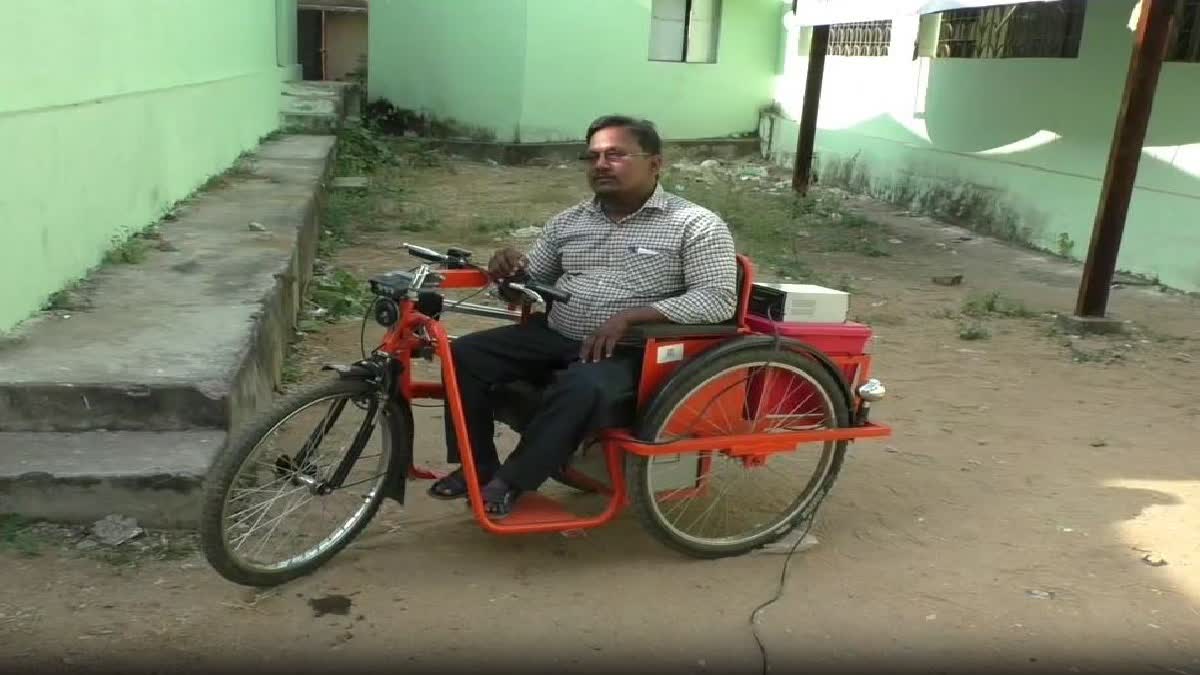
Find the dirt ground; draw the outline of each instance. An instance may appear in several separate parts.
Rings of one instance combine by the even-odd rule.
[[[837,252],[808,255],[811,270],[850,279],[853,314],[876,327],[876,373],[891,390],[875,417],[895,427],[895,437],[855,446],[812,531],[820,544],[794,557],[782,598],[761,614],[759,630],[775,672],[797,667],[975,670],[994,665],[1011,671],[1088,673],[1120,667],[1147,672],[1200,673],[1200,403],[1192,391],[1200,357],[1200,305],[1195,298],[1132,285],[1114,291],[1113,311],[1134,322],[1128,335],[1079,339],[1061,333],[1047,314],[1071,308],[1079,267],[850,197],[844,207],[885,225],[886,257]],[[762,662],[747,619],[777,589],[784,557],[765,553],[711,562],[687,560],[656,544],[630,517],[584,536],[492,537],[481,532],[461,503],[434,502],[417,493],[403,510],[389,502],[359,541],[315,575],[259,594],[224,582],[197,555],[112,563],[49,545],[37,557],[3,549],[5,592],[0,597],[0,655],[13,669],[157,665],[174,669],[234,666],[325,669],[379,666],[437,672],[477,664],[521,664],[523,671],[759,672]],[[361,276],[410,264],[394,248],[399,242],[444,243],[456,231],[484,256],[504,227],[536,224],[587,193],[577,167],[499,167],[459,161],[406,173],[388,215],[420,213],[428,230],[359,232],[336,256],[336,264]],[[304,377],[323,362],[357,357],[359,324],[351,320],[311,334],[302,347]],[[973,294],[993,291],[1032,310],[1031,314],[964,319],[960,313]],[[418,461],[442,468],[439,410],[418,409]],[[320,599],[345,595],[350,605],[322,615]],[[938,286],[931,277],[962,273],[961,286]],[[451,333],[482,325],[454,317]]]

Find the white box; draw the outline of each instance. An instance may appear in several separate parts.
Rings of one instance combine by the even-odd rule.
[[[752,287],[749,312],[777,322],[796,323],[845,323],[848,317],[849,305],[849,293],[812,284],[796,284],[755,282]]]

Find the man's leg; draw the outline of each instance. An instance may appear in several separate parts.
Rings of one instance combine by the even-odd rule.
[[[496,476],[508,486],[523,491],[535,491],[556,470],[562,467],[587,434],[612,425],[613,403],[635,394],[640,370],[640,352],[623,350],[611,358],[595,363],[573,362],[546,392],[543,406],[527,428],[518,447]]]
[[[536,318],[523,325],[511,325],[469,334],[455,340],[451,346],[468,434],[476,464],[485,477],[499,467],[500,462],[494,442],[494,426],[491,388],[495,385],[529,377],[536,377],[564,364],[564,355],[570,352],[570,341],[550,329],[543,320]],[[462,462],[458,440],[448,402],[444,406],[444,423],[448,462],[455,464]]]

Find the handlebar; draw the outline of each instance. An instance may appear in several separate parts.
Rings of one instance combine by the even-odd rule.
[[[514,281],[500,281],[499,285],[522,293],[531,299],[534,303],[544,303],[547,297],[556,301],[566,303],[570,301],[571,295],[553,287],[531,281],[518,282]]]
[[[546,298],[565,303],[570,301],[571,295],[554,287],[528,280],[525,274],[521,274],[516,277],[496,281],[498,286],[518,291],[535,303],[544,303]],[[405,242],[401,245],[413,256],[435,263],[453,262],[460,258],[464,261],[469,252],[453,249],[458,254],[456,259],[450,255],[441,253],[429,248]]]
[[[413,244],[405,243],[401,245],[408,250],[408,252],[416,257],[424,259],[431,262],[444,262],[448,260],[449,256],[437,252],[431,249]]]

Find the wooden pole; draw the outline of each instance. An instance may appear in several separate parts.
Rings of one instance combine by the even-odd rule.
[[[1129,208],[1163,61],[1171,32],[1171,22],[1175,0],[1143,0],[1136,38],[1115,130],[1092,236],[1077,298],[1076,316],[1100,319],[1105,316],[1125,223]]]
[[[793,190],[802,195],[806,194],[812,178],[812,168],[818,117],[826,56],[828,51],[830,25],[813,26],[804,99],[799,131],[793,179]]]

